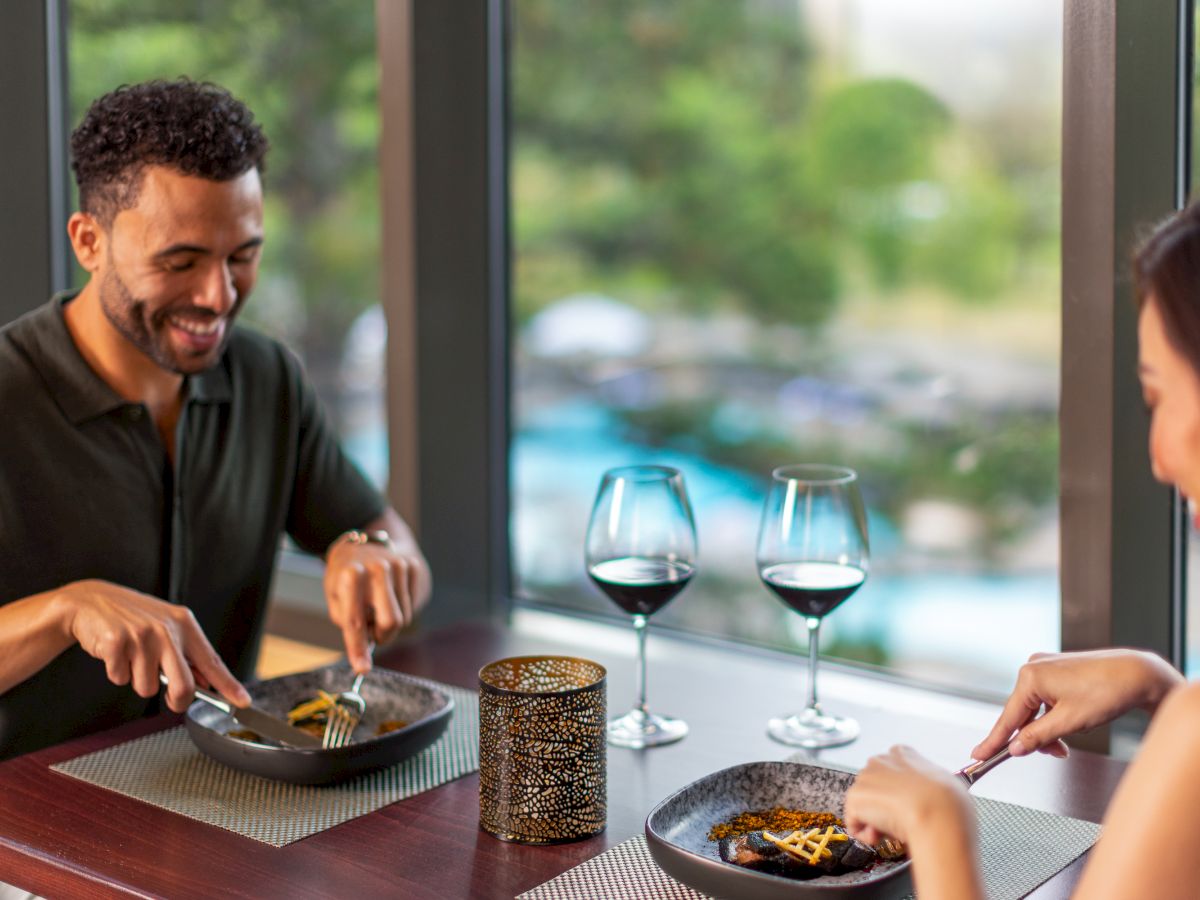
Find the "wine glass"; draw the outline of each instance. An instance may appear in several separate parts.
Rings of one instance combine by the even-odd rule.
[[[697,544],[694,519],[681,472],[664,466],[640,465],[612,469],[604,473],[591,515],[586,538],[585,561],[589,577],[609,598],[632,617],[638,640],[637,702],[629,712],[608,722],[607,739],[614,746],[644,748],[679,741],[689,732],[685,721],[651,713],[646,704],[646,630],[649,617],[668,603],[686,586],[694,574]]]
[[[819,634],[822,619],[863,585],[867,575],[869,550],[866,517],[859,489],[858,475],[851,469],[832,465],[807,464],[778,467],[772,474],[772,482],[764,506],[757,548],[757,566],[762,581],[784,604],[806,618],[809,641],[808,703],[801,712],[768,721],[768,734],[784,744],[809,748],[829,747],[850,743],[860,734],[856,720],[827,715],[818,703],[816,686]]]

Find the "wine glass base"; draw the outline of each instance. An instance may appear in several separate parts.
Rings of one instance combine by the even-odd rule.
[[[652,714],[635,708],[624,715],[609,721],[607,725],[607,743],[613,746],[638,749],[668,744],[681,740],[688,734],[689,728],[684,720]]]
[[[768,721],[767,730],[769,736],[777,741],[788,745],[812,749],[839,746],[853,742],[860,733],[860,726],[855,719],[826,715],[815,709],[810,708],[785,718],[773,718]]]

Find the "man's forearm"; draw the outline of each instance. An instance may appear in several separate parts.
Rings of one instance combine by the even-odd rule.
[[[69,617],[69,601],[66,594],[67,588],[50,591],[17,600],[0,607],[0,694],[5,693],[42,669],[73,643],[67,624]]]

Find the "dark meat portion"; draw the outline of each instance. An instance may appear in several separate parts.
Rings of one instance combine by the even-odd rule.
[[[794,858],[763,837],[760,830],[743,835],[723,838],[719,843],[719,851],[721,858],[727,862],[760,872],[800,879],[814,878],[827,873],[816,867]]]
[[[861,870],[875,863],[878,857],[873,848],[856,840],[852,839],[844,843],[840,843],[841,850],[839,862],[844,871]],[[834,849],[834,856],[839,857],[839,851]]]
[[[781,852],[777,847],[764,839],[759,831],[743,835],[723,838],[719,843],[719,852],[722,859],[727,862],[744,867],[761,871],[775,868]]]
[[[877,860],[874,849],[851,838],[845,841],[831,841],[827,846],[832,855],[812,864],[791,855],[763,837],[762,832],[756,831],[740,836],[723,838],[719,843],[719,854],[724,861],[760,872],[798,879],[807,879],[825,875],[839,875],[865,868]],[[834,834],[845,834],[844,828],[834,827]],[[771,832],[774,837],[784,838],[787,834]]]

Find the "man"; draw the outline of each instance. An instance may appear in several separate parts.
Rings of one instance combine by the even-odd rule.
[[[70,139],[81,208],[68,221],[69,240],[89,280],[76,296],[62,296],[0,330],[0,408],[4,415],[0,466],[0,759],[146,714],[165,674],[167,706],[184,711],[197,683],[213,687],[240,706],[250,701],[239,681],[253,670],[279,541],[285,530],[304,550],[326,557],[325,587],[331,620],[340,628],[351,664],[360,672],[370,668],[368,641],[385,641],[412,618],[431,593],[429,569],[407,526],[343,455],[297,362],[280,344],[233,324],[255,282],[264,240],[261,176],[267,141],[247,108],[221,88],[184,79],[123,87],[96,100]]]

